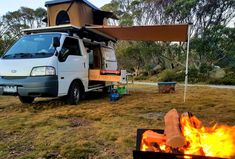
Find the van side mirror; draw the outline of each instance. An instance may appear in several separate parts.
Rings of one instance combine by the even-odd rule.
[[[53,47],[56,48],[60,46],[60,39],[57,37],[53,37]]]

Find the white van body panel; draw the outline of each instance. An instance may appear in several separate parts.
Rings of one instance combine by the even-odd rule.
[[[25,59],[0,59],[0,76],[30,76],[31,72],[34,67],[47,66],[51,66],[55,68],[57,71],[57,57],[53,56],[48,58],[43,58]]]
[[[85,67],[85,71],[83,77],[81,79],[83,83],[85,91],[85,92],[88,91],[89,75],[89,57],[86,50],[82,39],[79,39],[79,44],[81,52],[83,56],[83,66]]]
[[[59,62],[58,60],[58,74],[59,86],[58,95],[61,96],[67,95],[70,86],[73,81],[77,79],[82,81],[85,91],[87,90],[88,86],[88,61],[87,54],[84,47],[83,42],[79,39],[78,38],[81,54],[82,52],[82,56],[69,55],[65,62]],[[67,36],[61,38],[63,38],[62,42]],[[71,37],[69,38],[73,38],[75,37]]]

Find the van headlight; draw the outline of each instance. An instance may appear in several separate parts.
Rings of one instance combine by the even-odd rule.
[[[49,76],[56,75],[56,71],[54,67],[46,66],[42,66],[44,67],[34,67],[31,72],[31,76]]]

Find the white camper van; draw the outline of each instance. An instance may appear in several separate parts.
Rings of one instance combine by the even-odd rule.
[[[113,47],[107,44],[113,40],[87,30],[86,31],[72,26],[65,27],[61,26],[59,27],[50,27],[42,29],[30,30],[25,30],[26,35],[22,37],[11,47],[4,53],[0,60],[0,95],[17,95],[22,103],[32,103],[36,97],[59,97],[66,96],[69,104],[77,104],[83,93],[97,89],[101,89],[113,85],[113,82],[104,80],[89,80],[89,70],[117,70],[117,63],[115,53]]]

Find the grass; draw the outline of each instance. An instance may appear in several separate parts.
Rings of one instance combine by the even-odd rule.
[[[18,158],[22,159],[35,158],[65,158],[72,159],[76,158],[85,159],[119,159],[132,158],[132,152],[135,148],[136,130],[139,128],[151,128],[164,129],[164,124],[163,117],[170,109],[175,108],[180,112],[191,111],[197,116],[207,125],[216,122],[229,125],[234,125],[235,113],[235,90],[195,87],[189,89],[187,102],[183,104],[183,87],[176,87],[176,93],[170,94],[159,94],[156,87],[150,86],[130,86],[130,96],[126,96],[114,103],[110,103],[108,97],[98,92],[92,93],[77,106],[70,106],[57,99],[39,99],[34,104],[28,105],[22,105],[16,97],[0,97],[0,159],[11,158]]]

